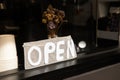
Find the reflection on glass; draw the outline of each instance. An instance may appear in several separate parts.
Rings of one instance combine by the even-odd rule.
[[[119,36],[118,38],[119,32],[120,17],[120,4],[119,4],[120,2],[119,1],[117,2],[112,1],[114,2],[107,1],[109,2],[103,2],[105,1],[101,2],[99,0],[98,4],[98,8],[99,10],[98,14],[100,15],[98,18],[98,37],[97,35],[98,41],[98,46],[107,47],[118,46],[118,44]]]
[[[0,5],[0,9],[6,9],[5,3],[1,2]]]

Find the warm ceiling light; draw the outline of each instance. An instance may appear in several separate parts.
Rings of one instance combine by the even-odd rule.
[[[6,9],[5,3],[1,2],[0,5],[0,9]]]

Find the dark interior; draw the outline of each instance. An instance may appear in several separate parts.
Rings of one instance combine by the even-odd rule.
[[[71,35],[76,46],[77,48],[80,41],[85,41],[87,45],[84,49],[83,51],[88,52],[90,52],[99,49],[104,49],[104,47],[109,47],[118,46],[118,41],[114,40],[110,40],[99,38],[97,38],[96,32],[97,30],[95,29],[98,29],[96,25],[97,25],[98,20],[96,16],[97,16],[97,13],[96,8],[94,8],[93,4],[98,4],[96,3],[92,3],[92,1],[90,0],[49,0],[0,0],[0,3],[4,3],[5,7],[4,9],[0,9],[0,34],[14,34],[16,39],[16,43],[19,61],[19,66],[23,66],[24,59],[23,48],[22,46],[24,42],[27,42],[40,40],[47,39],[47,30],[46,25],[45,25],[41,22],[42,20],[42,15],[43,11],[45,11],[49,4],[50,4],[54,5],[52,6],[58,9],[64,10],[66,15],[65,19],[69,21],[64,23],[63,23],[58,32],[58,36],[64,36]],[[78,52],[81,53],[82,51]]]

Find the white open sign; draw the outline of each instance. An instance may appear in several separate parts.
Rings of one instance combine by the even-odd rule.
[[[30,69],[42,66],[45,66],[46,65],[55,63],[68,60],[76,58],[77,56],[74,44],[72,39],[71,36],[66,36],[68,37],[61,37],[50,39],[38,41],[24,43],[23,48],[24,46],[24,55],[25,65],[25,69]]]

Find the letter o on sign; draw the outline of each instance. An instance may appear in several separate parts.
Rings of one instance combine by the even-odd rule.
[[[29,50],[28,53],[28,60],[30,64],[35,66],[40,64],[41,60],[41,52],[40,48],[36,46],[32,46]],[[39,54],[38,59],[36,62],[33,62],[31,58],[31,54],[33,50],[36,50],[38,53]]]

